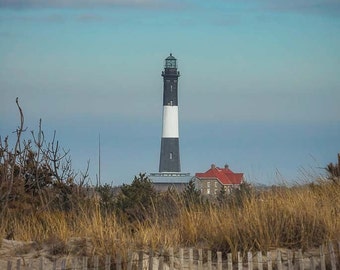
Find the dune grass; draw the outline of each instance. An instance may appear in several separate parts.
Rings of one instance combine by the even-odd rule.
[[[8,212],[0,221],[0,236],[5,237],[10,230],[16,240],[33,241],[43,244],[54,239],[64,244],[72,238],[86,239],[91,242],[91,250],[87,252],[99,255],[106,254],[113,254],[117,251],[132,249],[149,249],[193,247],[230,252],[253,250],[268,250],[280,247],[308,249],[328,241],[340,239],[340,184],[329,181],[320,181],[312,184],[296,185],[292,187],[282,186],[259,192],[253,192],[242,198],[241,202],[236,203],[230,202],[222,206],[213,204],[197,204],[187,207],[180,201],[175,202],[171,207],[176,207],[177,214],[166,218],[157,211],[156,207],[149,214],[149,218],[139,222],[124,222],[114,212],[103,214],[98,203],[94,201],[74,211],[64,212],[47,212],[25,214],[16,212]]]

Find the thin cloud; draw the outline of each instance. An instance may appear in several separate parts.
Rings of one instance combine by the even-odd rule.
[[[78,21],[87,23],[85,22],[98,22],[103,21],[103,17],[92,14],[83,14],[79,16],[75,19]]]
[[[274,11],[281,12],[287,12],[310,13],[319,14],[334,15],[339,15],[340,11],[340,0],[288,0],[282,1],[260,0],[256,0],[263,8]]]
[[[14,8],[18,9],[31,8],[81,8],[120,7],[142,8],[151,9],[161,9],[165,8],[180,9],[186,6],[186,4],[180,1],[150,0],[0,0],[0,8]]]
[[[0,17],[0,22],[1,20],[6,21],[15,21],[39,23],[43,22],[48,23],[56,23],[63,22],[67,19],[66,17],[59,14],[48,14],[50,15],[40,16],[36,16],[30,15],[32,16],[24,15],[17,15],[5,16],[1,18]]]

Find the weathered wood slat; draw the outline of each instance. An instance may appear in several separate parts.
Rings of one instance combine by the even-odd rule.
[[[280,250],[278,250],[277,253],[277,259],[276,261],[277,265],[277,269],[279,270],[283,270],[282,259],[282,254]]]
[[[184,250],[182,247],[179,252],[180,254],[179,253],[180,261],[180,270],[183,270],[184,266]]]
[[[258,270],[263,270],[263,263],[262,252],[260,251],[258,252],[257,253],[257,258],[258,266]]]
[[[253,260],[252,256],[253,258],[252,252],[248,252],[247,254],[248,264],[248,270],[253,270]]]
[[[321,270],[326,270],[325,256],[324,249],[324,245],[321,245],[319,249],[320,249],[320,266]]]
[[[64,257],[61,261],[61,270],[66,270],[67,269],[66,266],[66,260]]]
[[[88,257],[84,256],[82,262],[82,270],[87,270],[88,264]]]
[[[193,270],[193,250],[191,247],[189,250],[189,270]]]
[[[332,242],[329,242],[328,246],[329,250],[331,264],[331,268],[332,270],[336,270],[336,261],[334,249]]]
[[[7,263],[7,270],[12,270],[12,261],[9,260]]]
[[[272,255],[270,251],[268,251],[267,254],[267,266],[268,270],[272,270]]]
[[[217,270],[222,270],[222,252],[217,252]]]
[[[121,270],[122,264],[122,258],[120,253],[116,253],[116,270]]]
[[[153,256],[153,250],[150,250],[149,253],[149,261],[148,259],[149,266],[149,270],[153,270],[153,262],[154,264],[153,258],[154,254]]]
[[[16,269],[19,270],[21,269],[21,259],[17,259],[16,264]]]
[[[303,254],[301,249],[299,249],[298,254],[299,268],[300,270],[304,270],[304,265]]]
[[[203,270],[203,253],[202,249],[199,249],[198,252],[198,264],[197,269],[199,270]]]
[[[239,252],[237,253],[238,257],[238,270],[242,270],[243,268],[243,261],[242,257],[241,252]]]
[[[130,249],[128,252],[128,256],[127,258],[128,262],[127,263],[127,270],[132,270],[132,263],[133,257],[133,253]]]
[[[158,270],[163,270],[164,268],[164,260],[163,249],[160,254],[159,261]]]
[[[288,270],[293,270],[293,255],[292,251],[288,251],[287,256]]]
[[[316,270],[316,264],[315,257],[311,257],[310,260],[310,262],[311,270]]]
[[[105,270],[111,270],[111,256],[109,255],[107,255],[105,259]]]
[[[170,270],[174,270],[174,250],[175,249],[171,248],[169,250],[169,262]]]
[[[143,270],[143,265],[144,253],[141,249],[138,254],[138,270]]]
[[[212,270],[212,254],[211,250],[208,250],[207,255],[207,264],[208,270]]]
[[[233,270],[233,264],[232,257],[232,253],[228,253],[227,256],[228,270]]]

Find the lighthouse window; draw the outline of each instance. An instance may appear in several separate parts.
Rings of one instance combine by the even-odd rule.
[[[171,151],[169,157],[171,159],[173,159],[173,153]]]

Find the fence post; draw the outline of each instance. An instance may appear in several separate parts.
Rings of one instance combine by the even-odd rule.
[[[153,251],[154,250],[150,249],[149,254],[149,270],[153,270]]]
[[[170,270],[174,270],[174,250],[173,248],[169,248],[169,258],[170,256],[169,260],[170,266]]]
[[[287,255],[288,266],[288,270],[293,270],[293,269],[292,258],[293,260],[292,251],[290,250],[288,250]]]
[[[193,270],[193,250],[191,247],[189,250],[189,270]]]
[[[241,252],[239,252],[237,253],[238,257],[238,270],[242,270],[243,268],[243,261],[242,257]]]
[[[269,250],[267,253],[267,264],[268,270],[272,270],[272,260],[271,253]]]
[[[332,270],[336,270],[336,261],[334,249],[332,242],[329,242],[328,247],[329,245],[329,249],[331,264],[331,268]]]
[[[182,247],[179,252],[180,252],[179,257],[180,255],[180,270],[183,270],[184,266],[184,251]]]
[[[143,257],[144,255],[142,250],[140,250],[138,254],[138,270],[143,270]]]
[[[298,252],[299,269],[302,270],[304,270],[304,265],[303,256],[302,249],[299,249]]]
[[[277,253],[277,266],[278,270],[282,270],[282,255],[280,250],[278,250]]]
[[[82,262],[82,270],[87,270],[88,264],[88,257],[84,256]]]
[[[52,269],[55,270],[57,269],[57,261],[58,260],[54,259],[52,265]],[[31,269],[30,267],[29,270]]]
[[[33,267],[32,268],[33,260],[31,259],[30,258],[28,264],[26,264],[25,269],[27,270],[31,270]]]
[[[217,270],[222,270],[222,252],[217,252]]]
[[[315,258],[313,255],[310,259],[311,270],[316,270],[316,265]]]
[[[78,269],[78,263],[79,265],[78,260],[77,258],[73,258],[72,261],[72,269],[74,270]],[[53,270],[56,270],[56,264],[54,269],[53,267]]]
[[[44,258],[42,257],[41,256],[39,269],[42,270],[43,270],[44,262]]]
[[[340,266],[340,241],[338,241],[338,256],[339,268]]]
[[[116,253],[116,270],[121,270],[122,266],[122,258],[120,253]]]
[[[229,253],[228,252],[227,257],[228,270],[232,270],[233,269],[232,254],[233,253]]]
[[[211,250],[208,250],[207,255],[207,264],[208,270],[212,270],[212,254]]]
[[[164,260],[163,249],[161,249],[159,261],[158,270],[163,270],[164,268]]]
[[[253,263],[252,256],[252,252],[248,251],[247,255],[248,263],[248,270],[253,270]]]
[[[66,259],[65,258],[61,260],[61,270],[66,270]]]
[[[98,270],[99,264],[99,260],[98,256],[94,256],[93,260],[94,260],[93,264],[94,262],[94,270]]]
[[[21,259],[17,259],[16,264],[16,269],[19,270],[20,270],[21,264]]]
[[[127,270],[132,270],[132,264],[133,254],[131,250],[128,250],[127,261],[128,259],[127,264]]]
[[[198,270],[203,270],[203,256],[202,249],[199,249],[198,252],[199,257],[198,260]]]
[[[111,268],[111,256],[109,255],[107,255],[105,261],[105,270],[110,270]]]
[[[263,270],[263,262],[262,253],[263,252],[259,251],[257,253],[258,269],[259,270]]]
[[[326,270],[325,256],[324,251],[324,247],[323,243],[320,247],[320,262],[321,270]]]

